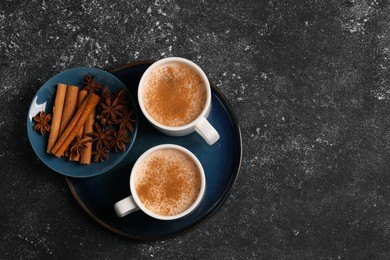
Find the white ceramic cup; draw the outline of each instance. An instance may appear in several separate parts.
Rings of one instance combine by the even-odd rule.
[[[138,159],[132,169],[130,177],[130,190],[132,195],[125,198],[119,201],[114,204],[114,209],[119,217],[123,217],[131,213],[136,211],[141,210],[148,215],[154,218],[162,220],[171,220],[180,218],[185,216],[193,211],[199,204],[204,196],[206,184],[205,174],[202,166],[200,162],[194,154],[187,149],[181,146],[172,144],[163,144],[151,148],[142,154]],[[144,159],[154,152],[161,149],[175,149],[180,151],[189,156],[195,163],[199,170],[201,183],[200,184],[200,190],[196,199],[190,207],[178,214],[174,215],[164,216],[166,215],[159,215],[146,208],[140,199],[136,189],[136,183],[138,171],[141,166]]]
[[[154,63],[146,70],[141,78],[139,83],[138,94],[138,99],[140,107],[143,113],[149,122],[157,129],[163,133],[172,136],[183,136],[191,133],[195,131],[199,134],[205,139],[207,143],[211,145],[215,143],[220,137],[216,129],[211,125],[207,119],[211,109],[211,100],[212,92],[211,94],[210,84],[205,74],[201,68],[197,65],[191,61],[183,58],[175,57],[170,57],[159,60]],[[206,92],[206,101],[204,107],[202,111],[196,119],[186,125],[174,127],[164,125],[158,122],[150,116],[145,107],[144,100],[144,89],[146,81],[150,75],[156,68],[160,66],[169,63],[183,63],[189,66],[195,70],[203,80]]]

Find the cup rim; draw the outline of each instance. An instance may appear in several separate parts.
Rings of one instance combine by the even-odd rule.
[[[148,120],[150,122],[154,125],[162,129],[173,132],[185,130],[195,127],[198,122],[207,115],[210,107],[211,101],[211,90],[209,81],[206,75],[202,69],[195,63],[190,60],[184,58],[178,57],[169,57],[158,60],[151,65],[147,69],[143,74],[139,82],[137,95],[140,108],[144,115]],[[162,124],[158,122],[152,117],[150,115],[147,111],[144,104],[143,98],[143,90],[144,82],[147,76],[157,67],[163,64],[170,63],[173,62],[179,62],[184,63],[190,66],[197,71],[202,78],[205,83],[207,95],[205,105],[202,111],[198,116],[198,117],[191,122],[187,124],[180,126],[167,126]]]
[[[204,170],[199,160],[192,152],[185,148],[179,145],[173,144],[162,144],[153,147],[145,151],[137,160],[132,169],[130,177],[129,183],[131,194],[134,200],[137,205],[143,212],[152,217],[157,219],[164,220],[172,220],[180,218],[185,216],[193,211],[200,203],[205,193],[206,181]],[[178,214],[170,216],[165,216],[157,214],[151,211],[145,207],[138,196],[135,186],[135,178],[137,171],[138,167],[144,159],[152,153],[162,149],[175,149],[183,152],[187,155],[191,157],[191,158],[196,164],[199,170],[201,179],[201,185],[199,193],[196,199],[190,207],[183,211]]]

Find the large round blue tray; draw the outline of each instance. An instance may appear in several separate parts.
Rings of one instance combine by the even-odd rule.
[[[66,177],[68,184],[73,195],[82,208],[95,220],[104,227],[118,234],[136,239],[165,239],[189,230],[218,211],[228,197],[231,191],[239,172],[242,158],[242,142],[239,124],[230,105],[224,96],[212,83],[212,109],[208,118],[211,124],[216,128],[220,135],[220,139],[213,145],[209,145],[196,133],[181,137],[173,137],[164,135],[153,128],[139,111],[138,133],[135,141],[131,149],[124,159],[116,167],[105,173],[95,177],[87,178],[76,178]],[[205,196],[197,209],[187,216],[177,220],[164,221],[154,219],[139,211],[122,218],[117,217],[113,207],[114,203],[129,195],[129,177],[133,164],[142,153],[151,147],[162,143],[171,143],[180,145],[190,150],[198,157],[204,168],[206,176],[206,189]],[[142,61],[128,64],[115,69],[111,73],[122,81],[130,91],[133,97],[137,96],[138,83],[144,71],[151,65],[154,61]],[[140,110],[136,100],[136,109]]]

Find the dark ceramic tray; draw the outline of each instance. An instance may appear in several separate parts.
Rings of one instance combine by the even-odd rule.
[[[182,137],[174,137],[163,135],[152,127],[141,113],[136,99],[138,83],[144,71],[151,65],[154,61],[143,61],[127,64],[110,72],[122,81],[130,91],[135,100],[139,118],[138,133],[132,148],[120,164],[106,173],[90,178],[78,178],[66,177],[70,190],[77,201],[86,212],[101,225],[118,234],[137,239],[164,239],[179,234],[192,228],[215,213],[224,204],[230,193],[240,170],[242,155],[242,143],[240,130],[238,122],[230,105],[221,92],[212,84],[212,109],[208,118],[211,124],[216,128],[220,135],[220,139],[212,146],[208,145],[199,135],[195,133]],[[206,190],[204,198],[194,212],[178,220],[163,221],[154,219],[139,211],[122,218],[117,217],[113,207],[114,203],[129,195],[129,177],[133,164],[142,153],[153,146],[165,143],[171,143],[180,145],[190,150],[198,157],[204,168],[206,176]]]

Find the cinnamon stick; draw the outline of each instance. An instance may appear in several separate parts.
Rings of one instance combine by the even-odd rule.
[[[72,118],[75,112],[77,104],[77,100],[79,88],[76,86],[68,86],[67,88],[64,106],[61,121],[61,123],[59,135],[61,135],[65,129]]]
[[[70,122],[54,146],[52,152],[55,156],[60,157],[65,151],[69,145],[73,140],[76,136],[96,106],[99,102],[100,98],[98,95],[91,93],[87,97]]]
[[[83,90],[82,90],[78,92],[77,105],[77,109],[81,106],[85,99],[88,93],[87,91]],[[69,160],[72,161],[79,161],[80,155],[81,154],[75,154],[69,153]],[[83,131],[84,125],[79,131],[76,137],[82,137],[83,135]]]
[[[86,148],[82,151],[80,159],[80,164],[88,165],[91,163],[92,151],[92,142],[88,142],[86,145]],[[89,117],[84,125],[83,134],[83,138],[87,138],[89,136],[86,134],[93,132],[93,127],[95,120],[95,110],[93,110]]]
[[[65,99],[67,87],[65,84],[59,84],[57,85],[57,89],[53,110],[53,115],[50,134],[49,133],[48,143],[46,151],[49,154],[51,150],[58,138],[60,130],[61,119],[62,117]]]

